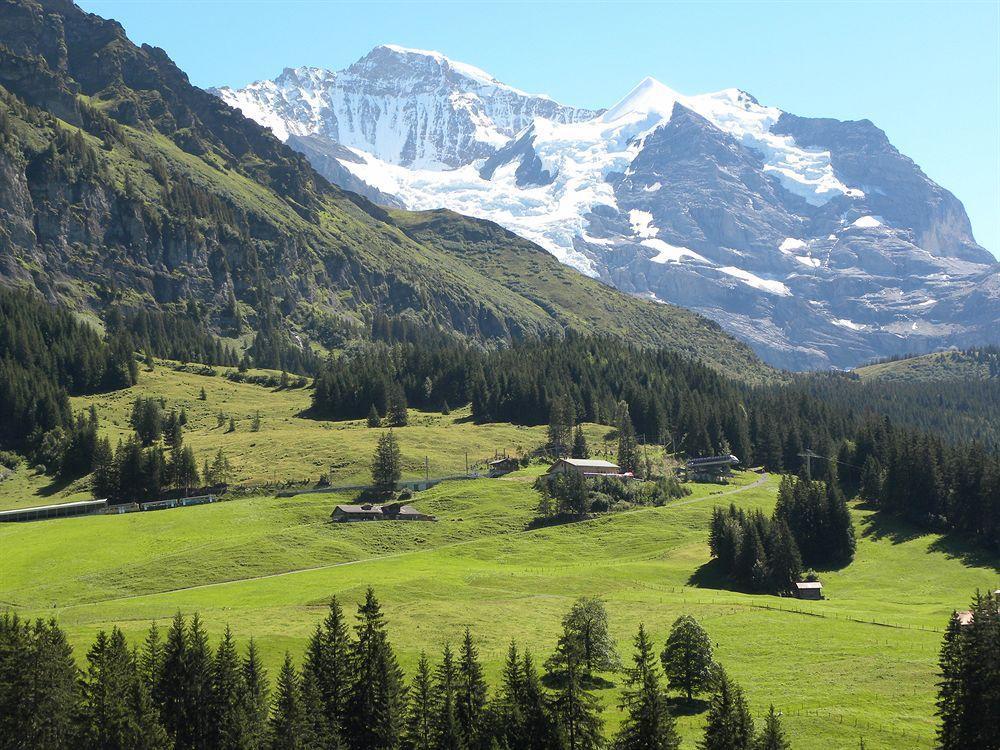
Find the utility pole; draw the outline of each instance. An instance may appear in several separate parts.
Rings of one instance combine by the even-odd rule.
[[[806,463],[806,473],[807,481],[812,481],[811,462],[812,458],[820,459],[825,458],[815,453],[810,449],[806,449],[805,451],[798,454],[798,456],[805,459]]]
[[[429,461],[428,456],[425,455],[425,483],[429,483]]]

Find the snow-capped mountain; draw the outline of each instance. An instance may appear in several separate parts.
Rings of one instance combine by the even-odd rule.
[[[335,72],[309,67],[286,69],[276,80],[257,82],[237,91],[226,87],[213,90],[223,100],[270,129],[283,141],[292,136],[320,135],[390,163],[417,169],[449,169],[489,156],[538,116],[561,123],[593,118],[593,111],[564,106],[545,96],[530,95],[499,82],[478,68],[451,60],[438,53],[383,44],[343,71]]]
[[[768,362],[797,369],[853,366],[877,356],[949,346],[1000,342],[1000,265],[975,242],[962,204],[891,145],[883,132],[866,120],[850,122],[798,117],[761,104],[740,89],[687,97],[648,77],[609,109],[595,112],[570,107],[505,86],[483,71],[436,54],[385,45],[339,73],[304,67],[239,90],[218,89],[216,93],[305,154],[328,178],[379,203],[425,209],[444,207],[496,222],[537,243],[564,262],[627,291],[701,311],[752,345]]]

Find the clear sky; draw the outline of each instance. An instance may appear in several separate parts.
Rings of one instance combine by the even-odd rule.
[[[311,0],[78,0],[83,9],[119,20],[133,40],[163,47],[198,86],[237,85],[276,76],[284,68],[306,64],[340,70],[381,42],[434,50],[484,69],[503,82],[576,106],[609,107],[647,74],[688,95],[737,86],[762,102],[799,115],[871,120],[886,131],[892,143],[965,203],[978,242],[1000,257],[1000,0],[977,2],[570,2],[343,2]]]

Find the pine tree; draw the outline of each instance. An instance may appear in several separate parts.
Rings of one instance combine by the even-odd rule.
[[[791,746],[785,735],[773,705],[771,705],[763,728],[754,745],[754,750],[790,750]]]
[[[754,740],[754,726],[742,690],[730,680],[723,670],[719,670],[716,678],[714,691],[710,702],[704,737],[700,745],[701,750],[753,750]]]
[[[401,387],[397,386],[391,391],[387,410],[387,421],[389,426],[396,427],[406,426],[408,422],[408,408],[405,393]]]
[[[661,687],[659,671],[651,642],[641,623],[635,641],[634,665],[628,672],[619,708],[627,713],[613,744],[614,750],[676,750],[681,744],[666,696]]]
[[[622,472],[638,473],[640,468],[640,458],[639,451],[628,403],[622,400],[619,404],[619,413],[617,425],[619,439],[617,457],[617,462]]]
[[[150,694],[155,704],[159,705],[160,700],[157,691],[163,667],[164,653],[164,647],[160,637],[159,629],[155,621],[151,624],[142,648],[139,664],[141,676],[145,683],[150,686]]]
[[[572,458],[581,459],[586,459],[590,457],[590,451],[583,431],[581,426],[578,424],[574,433],[572,452],[571,451]]]
[[[211,712],[214,701],[212,686],[212,656],[205,630],[199,615],[194,613],[189,627],[186,656],[184,665],[187,682],[185,700],[185,732],[179,737],[189,739],[190,747],[199,748],[209,746],[212,737]]]
[[[707,633],[693,617],[684,615],[675,620],[661,656],[661,660],[670,688],[683,691],[689,703],[693,700],[694,695],[707,689],[711,686],[716,669],[713,659],[711,641]]]
[[[556,692],[553,705],[560,731],[566,746],[566,750],[594,750],[603,746],[602,733],[603,722],[600,716],[602,708],[599,702],[585,687],[583,681],[585,677],[584,663],[579,653],[568,649],[563,660],[562,683]]]
[[[370,428],[378,428],[381,424],[381,419],[377,410],[374,404],[372,404],[367,418],[367,426]]]
[[[254,640],[250,639],[247,652],[241,666],[242,686],[241,704],[246,723],[247,750],[259,750],[265,746],[270,704],[267,674],[263,666]]]
[[[761,591],[766,588],[768,565],[765,549],[757,527],[751,525],[744,532],[739,554],[736,561],[736,566],[738,577],[743,584],[749,587],[751,591]]]
[[[117,479],[114,464],[114,458],[108,438],[104,437],[97,440],[92,461],[93,472],[92,477],[92,485],[94,497],[102,499],[106,498],[117,499],[118,493]]]
[[[175,486],[185,489],[185,494],[189,489],[198,485],[200,478],[198,473],[197,462],[192,448],[189,446],[179,447],[172,452],[171,463],[171,471]]]
[[[487,699],[487,687],[477,649],[468,626],[465,630],[459,657],[458,672],[458,688],[456,714],[464,743],[467,747],[474,747],[481,736]]]
[[[228,484],[231,469],[229,461],[222,448],[219,448],[212,462],[209,476],[204,477],[207,485]]]
[[[767,546],[768,552],[768,576],[770,587],[773,591],[782,592],[791,591],[802,574],[802,563],[797,545],[784,519],[778,517],[770,525],[770,532]]]
[[[303,714],[305,722],[305,730],[301,738],[301,742],[304,747],[320,750],[339,750],[341,746],[339,733],[331,728],[327,719],[321,691],[315,677],[312,673],[303,673],[300,677],[300,692]]]
[[[523,717],[523,744],[511,744],[511,748],[522,747],[528,750],[564,750],[564,742],[561,736],[556,707],[551,704],[543,689],[530,652],[525,652],[522,662],[521,681],[521,697],[520,712]]]
[[[443,651],[441,662],[435,671],[434,679],[433,724],[434,747],[440,750],[461,750],[467,746],[463,738],[457,715],[458,691],[458,675],[450,645],[446,644]]]
[[[434,750],[434,699],[430,668],[426,653],[421,652],[414,678],[409,690],[409,705],[402,746],[408,750]]]
[[[303,673],[313,678],[319,689],[327,723],[332,731],[342,735],[344,730],[344,708],[350,681],[349,635],[343,611],[337,598],[332,597],[326,619],[315,631],[308,645]]]
[[[212,665],[212,699],[210,723],[212,734],[212,747],[222,750],[239,750],[248,744],[248,723],[246,713],[246,706],[243,699],[246,691],[240,667],[240,662],[230,628],[228,624],[216,651]]]
[[[80,730],[79,743],[84,748],[98,750],[165,750],[170,746],[166,732],[160,724],[138,665],[136,655],[130,651],[122,633],[116,626],[109,638],[102,630],[87,655],[88,667],[81,685],[82,696],[79,719]]]
[[[826,488],[827,496],[828,520],[827,536],[830,541],[829,561],[844,565],[848,564],[853,558],[856,548],[856,539],[852,519],[843,492],[835,484],[828,484]]]
[[[513,640],[509,646],[503,668],[500,688],[489,710],[494,726],[492,735],[508,748],[523,747],[527,745],[524,709],[525,695],[525,682],[522,671],[522,665],[516,644]]]
[[[369,588],[364,603],[358,607],[356,638],[351,647],[352,681],[348,695],[345,718],[346,730],[345,735],[352,750],[391,750],[398,746],[405,718],[405,691],[402,674],[389,641],[382,612],[373,590]]]
[[[77,670],[68,644],[63,633],[54,622],[38,620],[30,624],[9,613],[1,613],[0,618],[0,740],[5,747],[57,750],[71,745],[78,699]]]
[[[573,409],[571,403],[564,397],[557,397],[551,403],[549,412],[548,441],[548,447],[551,454],[557,457],[565,456],[570,451],[570,438],[573,426]]]
[[[961,747],[964,740],[963,721],[963,675],[965,667],[964,649],[965,643],[963,628],[957,612],[953,612],[944,636],[939,660],[940,680],[938,684],[937,712],[941,719],[938,734],[939,746],[945,750],[953,750]]]
[[[1000,737],[995,730],[1000,717],[1000,598],[992,594],[982,595],[977,593],[965,624],[954,613],[945,632],[939,663],[941,680],[938,684],[937,714],[942,718],[938,733],[939,746],[944,750],[972,747],[994,750],[1000,749]]]
[[[188,633],[185,621],[182,614],[177,612],[168,630],[160,661],[159,680],[153,692],[165,728],[170,736],[180,745],[180,738],[184,736],[186,719],[187,667]]]
[[[270,744],[271,750],[305,750],[310,747],[305,740],[310,734],[301,695],[299,680],[290,655],[286,652],[284,661],[278,676],[275,699],[269,724]]]
[[[868,456],[863,465],[861,470],[859,492],[860,497],[867,502],[877,503],[881,497],[882,491],[882,470],[874,456]]]
[[[401,477],[401,457],[398,443],[393,432],[390,430],[380,435],[374,455],[371,468],[372,482],[377,489],[385,492],[392,491]]]

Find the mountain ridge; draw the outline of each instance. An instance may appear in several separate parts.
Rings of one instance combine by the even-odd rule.
[[[723,333],[717,325],[681,309],[652,306],[570,272],[535,245],[492,235],[492,226],[449,215],[439,221],[441,229],[415,240],[392,214],[357,195],[332,186],[270,132],[210,94],[192,86],[163,50],[131,44],[120,25],[85,12],[65,0],[14,0],[0,4],[0,176],[0,283],[37,288],[48,300],[105,317],[115,310],[155,309],[186,318],[250,353],[262,364],[296,370],[308,358],[370,336],[381,318],[493,345],[522,338],[558,335],[570,329],[619,335],[644,345],[664,346],[698,354],[719,367],[771,377],[748,349]],[[483,252],[533,278],[492,277],[470,260]],[[540,278],[570,289],[573,305],[544,304]],[[531,297],[517,290],[534,286]]]
[[[931,180],[870,121],[803,118],[763,104],[736,87],[692,97],[647,77],[610,108],[557,121],[539,114],[501,143],[497,138],[480,140],[474,148],[453,147],[449,163],[426,168],[413,161],[368,151],[358,141],[346,144],[353,157],[337,163],[360,191],[376,191],[416,211],[442,207],[496,222],[551,251],[559,260],[632,294],[684,306],[715,319],[773,364],[796,369],[848,368],[885,355],[996,342],[1000,336],[1000,264],[975,242],[965,209],[954,195]],[[404,81],[396,90],[392,117],[381,118],[374,99],[355,113],[374,129],[395,129],[397,112],[420,113],[429,107],[410,90],[435,91],[445,84],[420,61],[394,59],[390,69],[380,70],[378,48],[361,59],[382,101],[393,78]],[[447,122],[441,132],[425,132],[431,149],[460,143]],[[363,101],[364,82],[355,63],[351,91]],[[469,83],[463,94],[476,98],[475,86]],[[488,96],[479,112],[488,117]],[[231,89],[226,99],[240,107]]]

